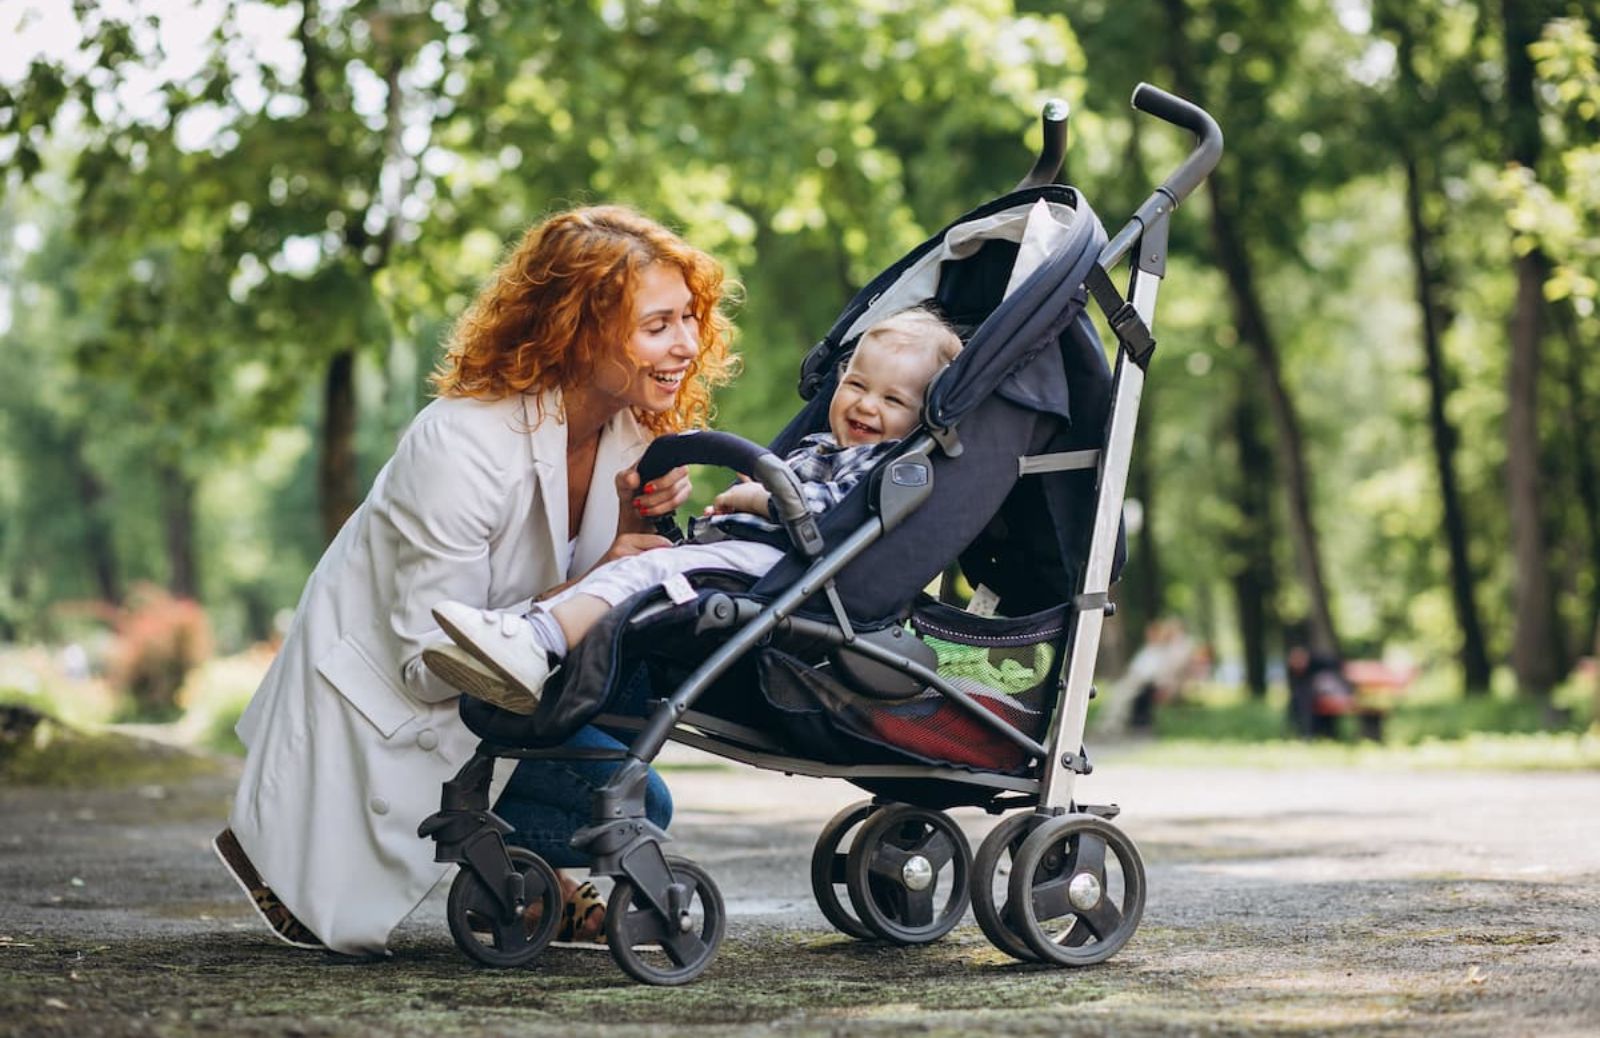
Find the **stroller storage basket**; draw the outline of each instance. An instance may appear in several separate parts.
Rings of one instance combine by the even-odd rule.
[[[938,689],[929,688],[908,698],[887,700],[868,688],[851,685],[839,669],[825,662],[813,666],[775,648],[763,652],[759,665],[763,694],[790,738],[807,751],[830,760],[883,763],[917,763],[961,767],[979,771],[1020,774],[1028,769],[1030,755]],[[1070,609],[1063,606],[1019,618],[978,617],[927,598],[915,603],[909,625],[936,652],[939,676],[1031,739],[1045,734]]]

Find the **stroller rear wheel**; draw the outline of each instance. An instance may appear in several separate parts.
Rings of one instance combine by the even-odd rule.
[[[726,913],[720,892],[708,874],[699,866],[686,858],[667,856],[665,860],[681,899],[666,891],[675,918],[666,918],[625,876],[617,880],[607,906],[605,931],[611,954],[621,969],[636,980],[653,985],[670,986],[685,984],[699,976],[713,960],[726,930]]]
[[[1039,957],[1026,943],[1016,928],[1015,916],[1009,896],[1009,881],[1018,850],[1038,819],[1030,813],[1019,813],[1005,819],[990,832],[980,845],[974,861],[971,891],[973,914],[983,932],[995,946],[1014,958],[1024,961],[1038,961]]]
[[[945,813],[903,804],[881,809],[866,820],[846,859],[846,882],[851,902],[862,923],[884,940],[904,945],[929,943],[947,934],[960,920],[969,904],[970,847],[960,827]]]
[[[553,938],[560,924],[563,904],[560,883],[555,871],[541,857],[523,848],[506,848],[512,867],[521,875],[526,908],[521,904],[509,915],[483,878],[470,868],[461,868],[453,882],[447,900],[447,922],[456,944],[467,956],[484,965],[501,968],[518,967],[536,958]],[[529,926],[527,907],[540,906],[539,918]]]
[[[1042,961],[1071,966],[1092,965],[1106,960],[1126,943],[1139,925],[1145,902],[1145,877],[1143,863],[1131,840],[1109,821],[1091,815],[1068,814],[1045,820],[1016,849],[1009,887],[1010,917],[1024,942]]]
[[[872,801],[861,801],[843,808],[828,822],[818,837],[811,860],[810,875],[813,892],[821,911],[831,924],[845,934],[860,940],[872,940],[878,935],[847,910],[839,897],[839,887],[846,887],[848,851],[840,851],[840,845],[848,834],[878,809]]]

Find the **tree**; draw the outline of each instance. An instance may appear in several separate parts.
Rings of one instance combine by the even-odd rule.
[[[1447,409],[1454,381],[1444,353],[1443,338],[1454,317],[1448,303],[1452,288],[1439,241],[1447,232],[1441,166],[1450,156],[1452,143],[1474,135],[1469,121],[1477,114],[1464,55],[1444,53],[1450,33],[1441,12],[1424,5],[1384,3],[1374,8],[1380,28],[1395,39],[1397,74],[1379,126],[1399,157],[1404,173],[1405,208],[1418,311],[1424,375],[1428,389],[1428,424],[1441,505],[1451,600],[1461,639],[1459,654],[1464,684],[1469,692],[1486,692],[1490,677],[1488,652],[1476,598],[1476,580],[1469,552],[1468,521],[1459,486],[1455,457],[1460,437]],[[1425,61],[1434,73],[1426,80],[1418,65]],[[1418,49],[1427,46],[1435,49],[1419,59]]]
[[[1513,543],[1514,636],[1511,662],[1520,688],[1527,694],[1547,698],[1565,670],[1556,616],[1544,527],[1545,517],[1541,488],[1544,478],[1538,423],[1544,311],[1544,285],[1550,273],[1548,261],[1538,244],[1524,242],[1514,262],[1515,300],[1510,322],[1507,398],[1507,491]],[[1534,68],[1529,48],[1537,41],[1545,12],[1543,4],[1509,3],[1502,6],[1505,83],[1506,156],[1511,163],[1526,170],[1538,171],[1542,150]]]

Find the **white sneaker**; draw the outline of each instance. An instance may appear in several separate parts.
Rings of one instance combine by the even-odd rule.
[[[451,639],[507,683],[499,689],[484,681],[468,681],[469,688],[456,684],[463,692],[517,714],[531,714],[538,705],[542,688],[551,671],[547,654],[537,641],[532,627],[521,615],[473,607],[456,601],[444,601],[432,609],[434,618]]]

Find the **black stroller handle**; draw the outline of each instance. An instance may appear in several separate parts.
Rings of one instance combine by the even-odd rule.
[[[1143,81],[1135,87],[1130,101],[1134,108],[1192,132],[1198,139],[1195,147],[1177,170],[1161,185],[1175,205],[1180,203],[1202,183],[1219,162],[1223,151],[1223,136],[1219,126],[1207,112],[1195,104]]]
[[[822,550],[822,540],[814,519],[805,504],[798,479],[790,468],[769,449],[733,434],[719,431],[702,430],[661,436],[651,442],[636,465],[643,486],[678,466],[688,464],[706,464],[717,465],[750,476],[762,484],[773,497],[778,517],[788,532],[792,542],[808,556],[814,556]],[[669,515],[656,519],[657,528],[670,537],[664,526],[676,527]]]
[[[1043,140],[1039,156],[1031,170],[1013,189],[1018,191],[1047,185],[1055,181],[1061,170],[1067,148],[1070,105],[1064,99],[1052,98],[1045,103],[1042,114]]]
[[[1141,81],[1132,94],[1131,103],[1134,108],[1192,132],[1197,136],[1196,144],[1184,161],[1137,209],[1132,219],[1119,230],[1101,251],[1099,262],[1102,269],[1109,270],[1119,262],[1148,229],[1159,224],[1209,176],[1220,160],[1223,150],[1223,137],[1219,126],[1207,112],[1191,102]],[[1164,269],[1165,255],[1150,258],[1157,266],[1152,270]]]

